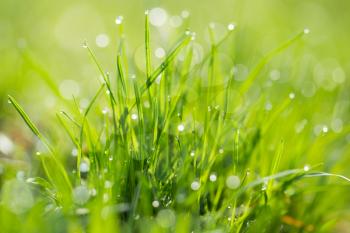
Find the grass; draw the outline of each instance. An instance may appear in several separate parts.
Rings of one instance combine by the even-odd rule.
[[[8,179],[2,189],[2,203],[0,210],[2,232],[329,232],[342,216],[336,214],[339,207],[328,198],[338,190],[349,191],[348,177],[328,172],[322,172],[324,166],[317,163],[306,166],[305,162],[314,162],[304,157],[315,157],[319,146],[326,146],[338,140],[340,136],[334,133],[324,134],[315,139],[305,140],[309,135],[307,131],[292,139],[302,143],[299,149],[289,137],[290,128],[294,133],[293,120],[300,118],[301,112],[296,109],[295,93],[282,93],[275,107],[266,111],[263,96],[253,102],[245,102],[237,96],[248,96],[255,83],[266,75],[266,66],[279,55],[302,41],[306,31],[302,31],[261,58],[242,84],[235,79],[235,73],[226,74],[223,70],[219,54],[224,52],[233,57],[235,52],[221,48],[235,41],[235,32],[231,26],[221,41],[216,41],[215,34],[210,28],[211,44],[208,52],[200,63],[194,64],[194,33],[187,30],[156,68],[152,62],[149,19],[146,12],[145,21],[145,73],[141,73],[135,78],[129,78],[125,41],[121,42],[116,56],[115,77],[105,71],[88,44],[84,45],[101,75],[103,80],[85,109],[80,109],[76,99],[74,107],[57,115],[60,130],[66,132],[65,144],[75,148],[74,159],[53,140],[47,139],[13,97],[9,96],[9,101],[33,133],[47,147],[35,155],[41,162],[41,168],[34,172],[26,179]],[[349,129],[345,127],[342,134],[348,133]],[[101,106],[109,105],[100,113]],[[279,145],[271,147],[277,141]]]

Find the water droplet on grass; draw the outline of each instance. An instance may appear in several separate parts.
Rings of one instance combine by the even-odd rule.
[[[88,42],[85,40],[82,44],[83,49],[84,48],[88,48]]]
[[[108,113],[109,110],[106,106],[104,109],[103,107],[102,114],[105,115]]]
[[[215,173],[211,173],[213,174],[210,174],[209,180],[212,182],[215,182],[217,179],[217,177]]]
[[[193,181],[191,184],[191,189],[195,191],[199,190],[200,186],[200,185],[199,181]]]
[[[289,97],[290,99],[294,99],[295,97],[295,93],[291,92],[290,94],[289,92]]]
[[[154,208],[158,208],[160,204],[158,200],[154,200],[152,203],[152,205]]]
[[[190,156],[193,157],[195,156],[195,152],[193,151],[191,151]]]
[[[230,25],[229,23],[227,27],[229,31],[231,31],[235,29],[235,25],[231,23]]]
[[[239,187],[240,183],[240,178],[237,176],[228,176],[226,180],[226,186],[230,189],[235,189]]]
[[[305,28],[303,32],[305,33],[303,34],[309,34],[310,33],[310,29],[306,28]]]
[[[138,119],[138,115],[134,113],[132,114],[131,115],[131,119],[133,120],[137,120]]]
[[[328,131],[328,127],[327,126],[323,126],[322,131],[322,132],[327,133]]]
[[[122,23],[124,18],[122,17],[124,16],[117,16],[115,22],[117,25],[123,24]]]
[[[179,124],[177,128],[179,130],[177,131],[183,132],[185,128],[183,124]]]
[[[75,188],[74,187],[73,194],[73,199],[76,204],[82,205],[86,203],[89,199],[90,198],[90,194],[88,188],[85,186],[79,186]]]
[[[310,170],[310,166],[309,165],[305,165],[303,169],[305,172],[306,170],[306,172]]]
[[[85,161],[81,162],[81,163],[79,167],[81,173],[85,173],[89,172],[89,168],[90,168],[88,163]]]

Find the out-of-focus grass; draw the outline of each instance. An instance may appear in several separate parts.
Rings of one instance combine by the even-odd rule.
[[[345,232],[348,227],[348,182],[332,174],[350,175],[347,165],[349,149],[349,96],[348,91],[349,53],[347,44],[349,17],[346,13],[350,6],[346,1],[329,2],[257,1],[181,2],[128,2],[92,1],[49,3],[42,2],[36,4],[20,1],[2,1],[0,5],[1,55],[0,69],[1,81],[0,146],[1,225],[5,232],[101,232],[132,232],[203,231],[207,230],[257,232]],[[167,11],[168,19],[163,27],[151,26],[145,33],[143,11],[160,6]],[[27,113],[16,103],[16,108],[35,134],[44,140],[44,144],[31,135],[29,130],[24,129],[7,102],[7,94],[15,95]],[[305,27],[310,28],[312,33],[306,37],[301,33],[291,46],[276,54],[273,49]],[[102,33],[102,43],[108,35],[109,45],[103,49],[94,42]],[[117,15],[123,15],[122,24],[115,25]],[[182,25],[175,28],[171,26],[180,17]],[[228,33],[228,23],[234,23],[235,30]],[[45,149],[45,144],[53,145],[51,150]],[[189,26],[192,30],[181,37]]]

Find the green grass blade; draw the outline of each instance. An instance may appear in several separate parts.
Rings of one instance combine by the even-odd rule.
[[[245,81],[239,89],[241,93],[245,93],[251,86],[260,73],[261,71],[265,66],[267,64],[271,61],[270,60],[283,51],[288,48],[293,44],[301,39],[306,33],[306,31],[304,30],[291,39],[287,41],[278,47],[274,49],[265,55],[258,63],[249,74]]]

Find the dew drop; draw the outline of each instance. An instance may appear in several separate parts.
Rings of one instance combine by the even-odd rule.
[[[327,133],[328,131],[328,127],[325,125],[324,127],[323,125],[322,132]]]
[[[90,194],[88,188],[85,186],[79,186],[75,188],[74,187],[73,194],[73,199],[76,204],[82,205],[86,203],[89,199],[90,198]]]
[[[310,29],[306,28],[305,28],[303,32],[305,33],[303,34],[309,34],[310,33]]]
[[[89,172],[89,168],[90,168],[88,163],[85,161],[81,162],[81,163],[79,167],[81,173],[85,173]]]
[[[193,157],[195,156],[195,152],[193,151],[191,151],[190,156]]]
[[[211,182],[215,182],[217,179],[217,177],[215,173],[211,173],[213,174],[210,174],[209,179]]]
[[[310,170],[310,166],[309,165],[305,165],[303,168],[303,170],[307,172],[308,171]]]
[[[88,48],[88,44],[87,41],[84,41],[82,44],[83,49],[84,48]]]
[[[197,181],[193,181],[191,184],[191,189],[195,191],[199,190],[200,186],[200,183]]]
[[[109,112],[107,111],[109,111],[107,107],[105,107],[104,109],[103,107],[102,114],[105,115]]]
[[[154,208],[158,208],[160,204],[158,200],[154,200],[152,203],[152,205]]]
[[[226,186],[230,189],[234,189],[238,188],[240,184],[240,180],[238,176],[228,176],[226,180]]]
[[[295,97],[295,93],[291,92],[290,94],[289,92],[289,97],[290,99],[294,99]]]
[[[177,128],[179,130],[177,131],[183,132],[185,128],[183,124],[179,124]]]
[[[138,119],[138,115],[134,113],[132,114],[131,115],[131,119],[133,120],[137,120]]]
[[[115,22],[117,25],[123,24],[122,23],[124,18],[122,17],[124,16],[117,16]]]
[[[235,29],[235,25],[231,23],[230,25],[229,23],[227,27],[229,31],[231,31]]]

